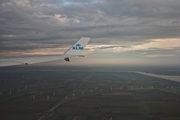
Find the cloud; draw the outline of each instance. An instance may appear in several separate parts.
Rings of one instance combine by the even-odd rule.
[[[96,46],[89,48],[89,53],[97,53],[95,52],[104,53],[113,53],[136,52],[144,51],[149,54],[145,56],[158,55],[163,56],[166,54],[157,50],[153,50],[150,48],[157,48],[162,50],[163,46],[168,54],[178,56],[178,53],[176,49],[169,49],[171,48],[180,47],[178,43],[180,40],[180,0],[174,0],[169,1],[159,0],[153,0],[149,1],[139,0],[87,0],[37,0],[1,0],[0,3],[0,54],[4,56],[6,51],[8,53],[13,51],[19,53],[19,51],[23,52],[34,52],[38,49],[46,50],[50,52],[54,48],[61,48],[59,47],[67,48],[67,46],[74,43],[78,39],[83,36],[90,37],[92,38],[90,42],[91,44]]]

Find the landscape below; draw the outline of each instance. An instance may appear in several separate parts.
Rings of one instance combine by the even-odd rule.
[[[176,120],[180,119],[180,83],[168,80],[152,77],[131,72],[126,72],[121,70],[103,69],[82,68],[60,67],[52,68],[54,67],[38,67],[31,66],[29,67],[9,67],[0,69],[0,119],[3,120],[121,120],[119,119],[128,120]]]

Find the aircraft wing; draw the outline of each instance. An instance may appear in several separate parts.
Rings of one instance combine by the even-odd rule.
[[[81,37],[79,41],[78,41],[67,50],[63,55],[50,56],[46,56],[30,57],[15,58],[1,59],[0,60],[0,67],[6,66],[19,65],[23,65],[23,64],[25,65],[37,63],[52,61],[59,60],[63,59],[67,61],[70,61],[69,58],[70,57],[78,56],[83,57],[82,53],[87,43],[89,42],[90,38],[85,37]]]

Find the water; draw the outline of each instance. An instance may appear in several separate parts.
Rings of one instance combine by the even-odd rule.
[[[160,78],[173,81],[180,82],[180,76],[176,76],[164,75],[160,75],[152,73],[140,72],[136,72],[134,73],[139,73],[140,74],[154,77],[159,78]]]

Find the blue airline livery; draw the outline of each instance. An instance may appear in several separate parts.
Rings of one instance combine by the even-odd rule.
[[[83,50],[85,48],[80,45],[82,44],[76,44],[76,45],[72,47],[72,49],[77,50]]]

